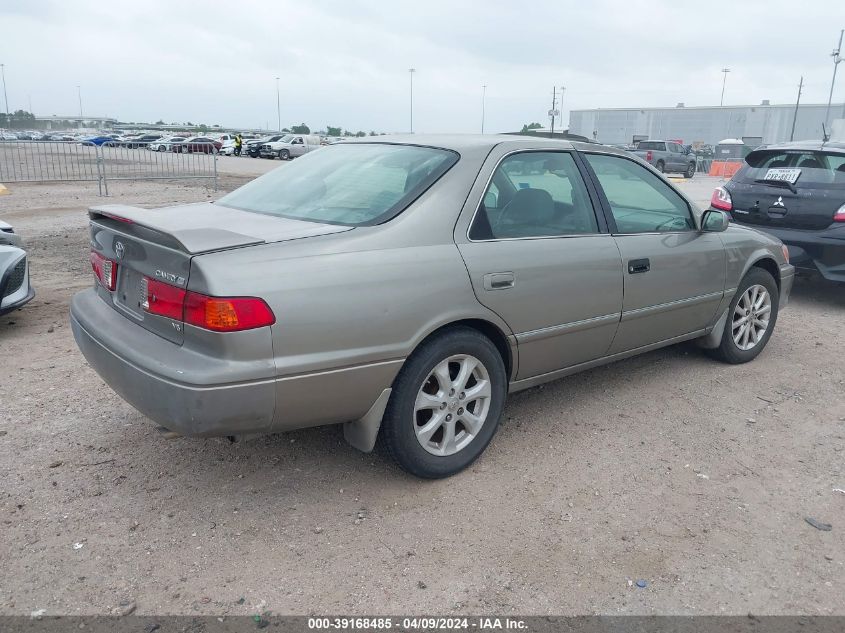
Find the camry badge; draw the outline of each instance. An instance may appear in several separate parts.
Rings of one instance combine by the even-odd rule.
[[[779,196],[777,200],[773,203],[773,206],[778,207],[785,207],[784,202],[783,204],[782,196]]]

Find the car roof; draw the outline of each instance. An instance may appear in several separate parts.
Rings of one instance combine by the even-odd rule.
[[[819,140],[807,140],[803,141],[786,142],[760,146],[753,151],[768,150],[796,150],[819,151],[826,151],[834,153],[845,153],[845,142],[830,141],[826,142]]]
[[[375,137],[365,137],[344,139],[343,144],[370,143],[415,145],[453,150],[459,153],[472,152],[488,152],[495,147],[503,145],[510,149],[516,150],[522,147],[533,149],[573,149],[587,151],[599,151],[628,156],[627,152],[616,148],[591,142],[557,139],[526,135],[496,134],[406,134],[402,135],[386,135]]]

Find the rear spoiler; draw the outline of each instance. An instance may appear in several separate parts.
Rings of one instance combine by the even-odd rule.
[[[128,205],[114,204],[90,207],[88,212],[91,222],[113,221],[125,224],[126,227],[113,226],[109,227],[129,233],[139,233],[132,226],[140,227],[143,232],[154,232],[165,238],[158,240],[169,246],[171,245],[191,255],[265,243],[265,240],[223,229],[209,227],[197,228],[185,223],[183,228],[174,211],[165,209],[145,209]]]

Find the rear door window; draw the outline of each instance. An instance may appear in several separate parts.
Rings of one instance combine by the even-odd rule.
[[[664,151],[666,148],[665,143],[661,142],[649,141],[642,141],[638,144],[637,149],[641,150],[645,150]]]
[[[510,155],[503,159],[495,171],[473,222],[469,235],[472,240],[508,239],[599,233],[598,224],[585,184],[571,155],[565,152],[526,152]]]

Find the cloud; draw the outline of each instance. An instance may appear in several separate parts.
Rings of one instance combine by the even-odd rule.
[[[4,37],[0,47],[12,109],[27,108],[29,98],[38,114],[75,114],[78,110],[75,85],[82,86],[84,112],[134,121],[187,121],[249,127],[276,127],[276,76],[280,78],[282,125],[305,122],[317,129],[329,124],[355,130],[404,131],[409,127],[410,67],[414,67],[414,126],[417,131],[474,132],[480,130],[481,84],[487,84],[486,130],[510,131],[533,119],[545,123],[553,86],[567,86],[563,108],[695,105],[719,103],[723,66],[731,67],[726,93],[727,103],[792,102],[800,74],[805,76],[804,102],[826,102],[832,68],[829,55],[845,22],[845,2],[830,0],[797,5],[793,0],[746,1],[722,6],[646,0],[576,2],[557,0],[520,3],[432,1],[412,4],[381,0],[245,1],[122,1],[78,0],[74,3],[25,0],[6,0],[0,8]],[[845,100],[845,76],[834,95]]]

